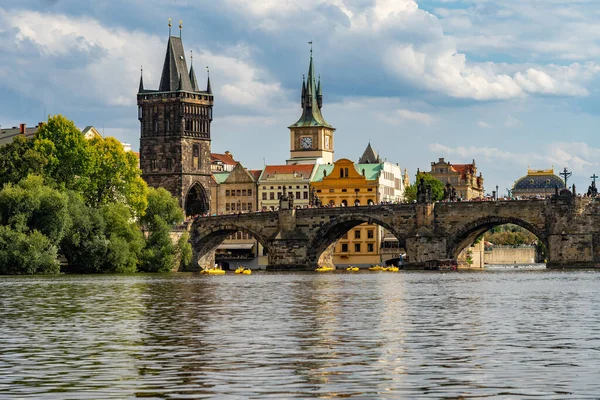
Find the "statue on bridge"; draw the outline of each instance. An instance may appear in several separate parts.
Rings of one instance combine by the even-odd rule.
[[[596,197],[598,194],[598,192],[595,181],[598,176],[597,177],[595,173],[591,178],[593,179],[591,184],[588,189],[587,194],[588,197]]]
[[[417,202],[420,203],[431,203],[432,201],[432,192],[431,185],[424,182],[424,178],[420,178],[420,181],[417,187]]]
[[[309,195],[309,203],[311,207],[320,207],[321,205],[321,201],[317,194],[316,195],[316,191],[315,187],[313,187],[310,192]]]
[[[457,199],[456,193],[456,189],[448,182],[445,187],[444,190],[444,196],[443,200],[446,201],[455,202]]]

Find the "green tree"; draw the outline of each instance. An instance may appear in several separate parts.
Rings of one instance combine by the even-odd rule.
[[[112,203],[120,203],[127,204],[133,211],[136,216],[142,216],[147,206],[147,185],[141,177],[141,171],[138,166],[138,160],[133,152],[126,152],[120,142],[113,137],[106,138],[94,138],[89,141],[91,164],[89,173],[89,184],[84,193],[87,203],[94,207]]]
[[[148,232],[148,236],[146,242],[146,246],[142,254],[141,261],[140,270],[148,272],[166,272],[170,271],[180,263],[188,264],[191,260],[191,247],[187,241],[189,238],[181,239],[175,244],[171,236],[171,230],[173,226],[183,221],[184,215],[176,200],[169,192],[162,188],[156,189],[150,188],[148,192],[148,205],[145,215],[141,217],[140,221],[142,225]]]
[[[46,166],[48,161],[43,155],[34,149],[33,142],[29,140],[23,135],[17,135],[11,143],[0,146],[0,188],[7,183],[11,183],[15,184],[24,179],[30,174],[37,175],[43,175]]]
[[[415,184],[411,185],[405,189],[405,200],[408,202],[414,202],[417,198],[417,189],[420,182],[423,178],[424,185],[431,185],[432,201],[438,201],[443,200],[444,196],[444,184],[430,174],[422,172],[418,174]]]
[[[8,184],[0,191],[0,224],[8,226],[18,232],[27,234],[37,230],[48,238],[54,244],[58,244],[65,233],[70,221],[67,209],[67,197],[64,193],[45,185],[43,178],[36,176],[29,176],[16,185]]]
[[[38,231],[34,231],[28,234],[12,229],[8,226],[0,225],[0,274],[4,275],[41,274],[54,274],[59,272],[60,268],[57,258],[57,249],[50,239]]]
[[[69,263],[65,271],[80,273],[131,273],[136,271],[138,262],[144,243],[144,239],[142,233],[132,217],[132,213],[126,205],[115,203],[96,208],[86,206],[80,195],[74,192],[69,192],[69,212],[72,221],[71,228],[61,243],[61,251]]]
[[[34,138],[33,148],[48,162],[45,169],[45,177],[66,188],[79,191],[83,190],[89,185],[90,153],[88,143],[84,136],[72,121],[60,115],[48,117],[48,121],[39,128]]]

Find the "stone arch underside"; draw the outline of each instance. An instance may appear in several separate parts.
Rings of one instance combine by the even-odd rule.
[[[447,243],[447,251],[449,258],[457,258],[460,252],[471,244],[481,235],[487,231],[495,227],[506,224],[513,224],[521,227],[529,231],[533,234],[549,249],[548,237],[544,229],[520,218],[493,216],[488,216],[470,222],[462,226],[449,236]]]
[[[358,225],[365,223],[378,225],[386,229],[398,239],[400,246],[405,248],[406,245],[405,236],[388,223],[366,215],[354,215],[344,217],[336,218],[320,227],[316,234],[309,243],[307,251],[307,261],[311,264],[317,264],[322,253],[331,245],[341,239],[343,235]]]
[[[254,237],[261,245],[269,251],[269,244],[266,238],[252,229],[246,227],[246,226],[234,224],[228,224],[226,225],[220,225],[207,228],[205,227],[192,229],[190,240],[196,259],[200,258],[215,251],[222,242],[227,239],[230,235],[240,231],[247,233]]]
[[[201,215],[208,213],[210,209],[210,204],[207,192],[201,183],[197,182],[191,185],[186,195],[184,204],[185,212],[186,216]]]

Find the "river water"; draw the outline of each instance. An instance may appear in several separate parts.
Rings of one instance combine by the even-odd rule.
[[[518,398],[598,398],[600,394],[600,273],[591,271],[562,271],[498,269],[486,272],[432,273],[417,272],[303,273],[256,273],[249,275],[204,276],[191,274],[111,276],[0,277],[0,398],[106,399],[111,398],[285,398],[344,397],[369,398],[436,398],[477,397]]]

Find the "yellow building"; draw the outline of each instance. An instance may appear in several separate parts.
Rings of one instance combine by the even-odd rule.
[[[348,159],[340,159],[333,164],[319,165],[311,184],[311,189],[313,188],[322,204],[333,207],[350,207],[357,205],[377,204],[380,200],[378,194],[378,179],[383,164],[356,164]],[[341,237],[334,247],[334,264],[340,264],[365,265],[381,263],[380,246],[382,235],[382,227],[365,223],[355,227]]]

